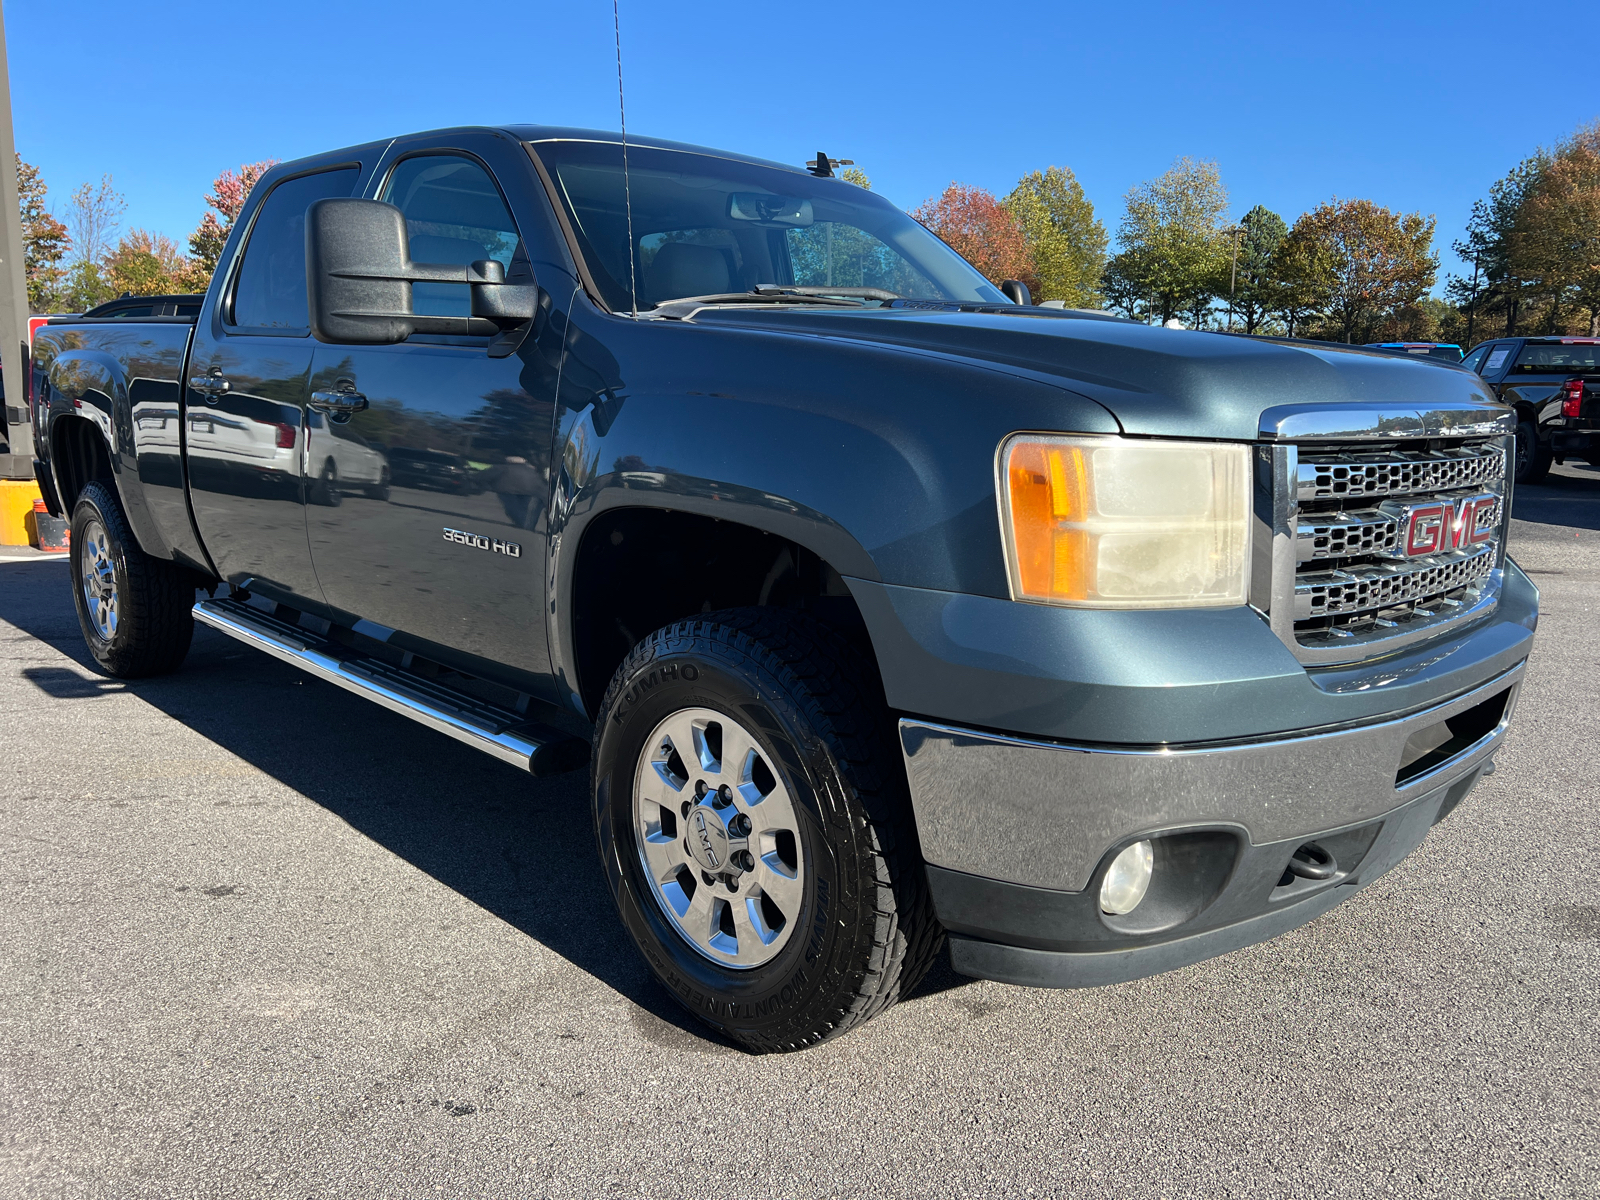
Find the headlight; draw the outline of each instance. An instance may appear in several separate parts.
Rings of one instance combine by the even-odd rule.
[[[1014,599],[1095,608],[1227,607],[1246,603],[1250,544],[1250,456],[1244,445],[1018,434],[1003,442],[999,451],[1001,520]]]

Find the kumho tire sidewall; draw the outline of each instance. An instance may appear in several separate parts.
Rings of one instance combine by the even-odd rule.
[[[647,642],[648,654],[629,658],[632,669],[613,684],[596,742],[594,776],[596,838],[605,874],[621,920],[657,978],[697,1017],[725,1031],[783,1039],[785,1029],[794,1029],[797,1046],[805,1028],[841,1006],[843,978],[867,949],[854,945],[848,915],[860,907],[856,879],[847,862],[853,836],[850,818],[832,798],[842,797],[845,784],[819,736],[792,701],[782,681],[730,647],[684,631]],[[773,960],[755,968],[731,969],[712,962],[692,947],[666,917],[640,864],[634,813],[634,777],[649,734],[674,711],[694,706],[722,712],[755,736],[789,790],[798,820],[805,870],[799,926]]]

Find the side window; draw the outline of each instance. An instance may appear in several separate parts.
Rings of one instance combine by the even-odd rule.
[[[399,208],[405,216],[411,260],[421,263],[464,265],[493,258],[508,268],[519,243],[519,234],[497,186],[483,167],[473,160],[453,155],[424,155],[403,160],[394,168],[381,198]],[[420,316],[470,316],[470,295],[467,285],[430,283],[413,285],[413,311]]]
[[[1461,360],[1461,365],[1475,371],[1479,371],[1489,351],[1489,345],[1485,344],[1473,350]]]
[[[1498,374],[1504,366],[1514,347],[1514,344],[1499,343],[1490,347],[1488,355],[1481,372],[1482,375],[1487,376]]]
[[[305,213],[310,204],[319,199],[350,196],[361,172],[356,168],[343,168],[287,180],[277,185],[264,201],[251,229],[239,271],[232,307],[232,324],[238,327],[302,332],[308,328],[305,252]]]

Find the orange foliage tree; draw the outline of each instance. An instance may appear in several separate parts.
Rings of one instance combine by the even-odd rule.
[[[991,282],[998,283],[1005,279],[1019,279],[1032,284],[1035,279],[1034,263],[1023,231],[1014,214],[990,192],[984,189],[952,182],[939,197],[929,200],[912,212],[912,216],[941,238]]]

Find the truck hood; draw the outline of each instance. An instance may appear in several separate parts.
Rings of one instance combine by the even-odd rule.
[[[1286,406],[1360,406],[1427,410],[1498,402],[1474,371],[1444,364],[1339,344],[1251,338],[1028,310],[1016,313],[880,310],[848,312],[805,310],[702,310],[694,320],[888,345],[940,354],[1049,381],[1100,403],[1131,434],[1235,440],[1256,440],[1264,410]]]

